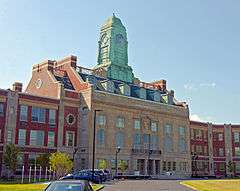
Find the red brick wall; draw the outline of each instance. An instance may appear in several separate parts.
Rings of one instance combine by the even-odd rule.
[[[66,143],[66,131],[70,131],[75,132],[75,137],[74,144],[76,147],[77,141],[77,129],[78,113],[78,108],[76,107],[65,106],[64,109],[64,126],[63,141],[63,145],[67,144]],[[75,123],[71,125],[70,126],[67,122],[67,117],[69,114],[73,114],[75,118]]]

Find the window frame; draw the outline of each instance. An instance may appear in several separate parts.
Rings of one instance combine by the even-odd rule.
[[[18,129],[18,145],[21,146],[25,146],[26,144],[26,133],[27,133],[26,129]],[[21,132],[23,133],[24,131],[24,139],[22,138],[23,136],[23,134],[20,135],[20,131]],[[20,140],[23,141],[23,144],[20,144]]]
[[[29,121],[28,120],[28,106],[26,105],[20,105],[20,115],[19,120],[25,122]],[[27,113],[25,113],[23,115],[23,111]],[[23,109],[24,107],[24,111]]]
[[[139,118],[135,118],[133,124],[133,128],[136,130],[141,130],[141,119]]]
[[[4,103],[3,102],[0,102],[0,116],[4,116],[4,108],[5,110]]]
[[[49,117],[48,122],[50,126],[50,127],[54,127],[56,124],[56,118],[57,114],[56,116],[57,110],[55,109],[49,109]],[[55,114],[52,116],[54,116],[54,120],[52,117],[51,119],[51,114]]]
[[[44,108],[32,106],[31,122],[40,123],[44,123],[42,124],[46,123],[46,109]],[[36,119],[36,120],[34,119],[35,117]],[[43,122],[42,120],[43,118]],[[42,115],[44,116],[41,116]]]
[[[48,136],[47,145],[49,147],[55,147],[55,132],[53,131],[48,131]],[[53,133],[53,137],[50,137],[49,134],[52,133]],[[48,143],[53,143],[51,144]],[[51,139],[50,140],[50,138],[51,138]]]
[[[65,145],[68,147],[74,147],[75,145],[75,132],[73,131],[66,131],[65,140]],[[72,145],[69,145],[69,139],[68,135],[71,134],[72,134]]]
[[[120,129],[123,129],[125,126],[125,118],[120,116],[118,116],[116,122],[116,127]],[[121,124],[121,125],[120,126],[120,124]]]
[[[43,146],[44,146],[45,133],[44,130],[30,130],[30,136],[29,145],[34,146],[38,146],[36,147]],[[37,133],[41,133],[42,134],[42,138],[41,142],[39,142],[40,138],[39,140],[39,134]],[[36,133],[36,137],[35,138],[31,136],[33,136],[33,133]],[[36,144],[33,143],[35,142]],[[42,144],[37,144],[40,143]]]

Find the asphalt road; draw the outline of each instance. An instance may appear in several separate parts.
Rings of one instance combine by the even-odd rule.
[[[104,191],[193,191],[193,190],[184,186],[180,185],[180,181],[176,180],[125,180],[117,182],[111,184],[107,184],[103,190]]]

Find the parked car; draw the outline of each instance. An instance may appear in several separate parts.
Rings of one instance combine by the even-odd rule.
[[[91,171],[78,171],[80,172],[76,172],[72,174],[69,174],[61,178],[60,180],[74,179],[77,180],[87,180],[98,184],[101,183],[102,183],[100,175],[96,173],[95,172],[93,176]]]
[[[107,180],[112,180],[113,178],[110,170],[106,169],[104,169],[104,173],[106,174],[107,178]]]
[[[84,180],[66,180],[62,181],[56,181],[49,184],[45,191],[98,191],[102,189],[104,187],[102,186],[94,186],[90,185],[88,181]]]
[[[103,170],[95,169],[94,168],[94,173],[100,176],[101,182],[103,182],[107,180],[107,174],[105,174]],[[92,173],[92,169],[86,169],[84,170],[79,171],[81,172],[87,172]]]

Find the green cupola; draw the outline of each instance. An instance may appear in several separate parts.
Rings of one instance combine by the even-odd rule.
[[[98,42],[98,50],[97,67],[96,65],[94,69],[101,68],[105,70],[108,78],[119,80],[126,82],[132,83],[134,78],[133,71],[132,73],[132,69],[128,64],[128,45],[126,29],[123,25],[120,19],[118,18],[113,14],[113,16],[109,17],[106,22],[102,25],[100,33],[100,38]]]

